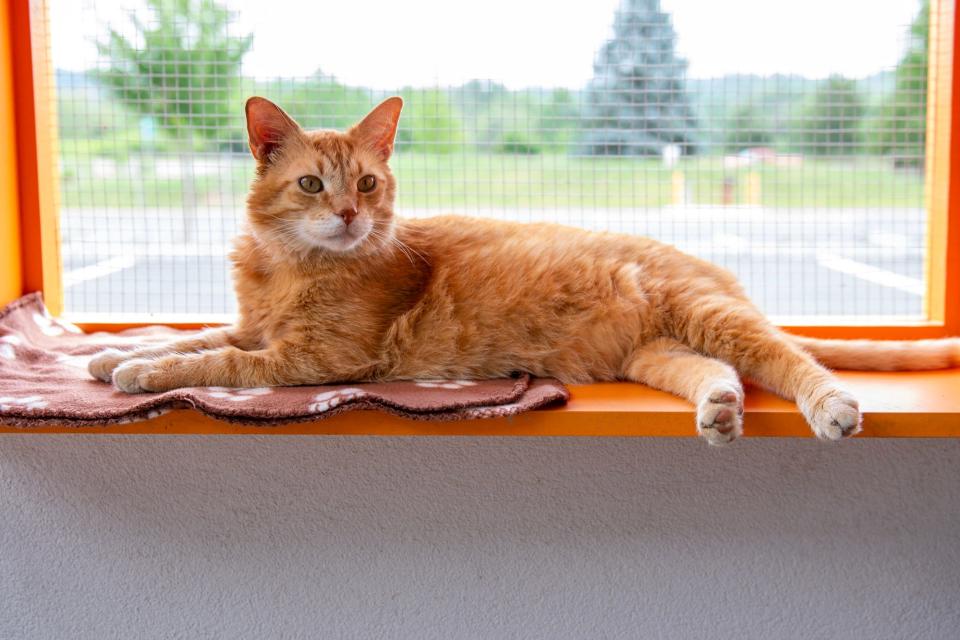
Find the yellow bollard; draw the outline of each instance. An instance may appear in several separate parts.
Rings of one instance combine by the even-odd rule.
[[[672,172],[672,205],[682,205],[686,204],[686,197],[685,178],[683,172],[676,170]]]
[[[751,172],[747,175],[746,204],[750,205],[759,206],[761,203],[761,182],[759,174],[756,172]]]

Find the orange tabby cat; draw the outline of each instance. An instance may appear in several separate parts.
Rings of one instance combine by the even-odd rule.
[[[726,443],[741,434],[743,395],[739,372],[798,404],[817,436],[834,440],[860,430],[858,403],[818,361],[831,366],[862,369],[934,369],[960,365],[960,339],[900,343],[822,341],[788,336],[774,326],[751,304],[731,273],[651,239],[587,231],[550,224],[522,224],[450,216],[405,221],[394,216],[395,182],[388,165],[403,101],[390,97],[348,132],[304,131],[275,104],[255,96],[246,104],[249,144],[258,166],[248,199],[249,224],[232,254],[240,317],[237,323],[159,348],[103,352],[90,362],[90,374],[127,392],[162,391],[185,386],[245,387],[424,378],[492,378],[522,371],[570,382],[632,380],[680,395],[697,405],[697,430],[712,444]]]

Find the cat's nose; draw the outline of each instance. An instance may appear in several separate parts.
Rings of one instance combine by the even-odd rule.
[[[357,218],[358,212],[355,207],[348,207],[336,212],[336,215],[342,218],[345,224],[345,225],[349,226],[353,219]]]

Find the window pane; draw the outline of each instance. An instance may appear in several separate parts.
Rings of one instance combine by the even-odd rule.
[[[231,238],[243,225],[245,193],[253,172],[242,114],[247,95],[268,96],[309,128],[345,128],[387,95],[400,94],[406,101],[393,166],[399,181],[398,214],[412,217],[452,212],[521,221],[548,220],[593,229],[653,236],[734,270],[763,311],[775,315],[917,318],[922,314],[925,232],[924,185],[928,9],[917,0],[783,1],[607,0],[563,6],[544,0],[494,0],[465,7],[435,0],[354,3],[88,0],[53,0],[50,13],[59,117],[64,281],[67,312],[230,313],[234,311],[227,256]]]

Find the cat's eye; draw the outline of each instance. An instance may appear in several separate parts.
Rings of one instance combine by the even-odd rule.
[[[366,175],[361,178],[358,182],[358,190],[363,193],[367,193],[372,191],[376,186],[377,182],[375,177],[372,175]]]
[[[323,190],[323,183],[321,179],[315,176],[308,175],[300,178],[298,182],[301,188],[308,193],[317,193]]]

